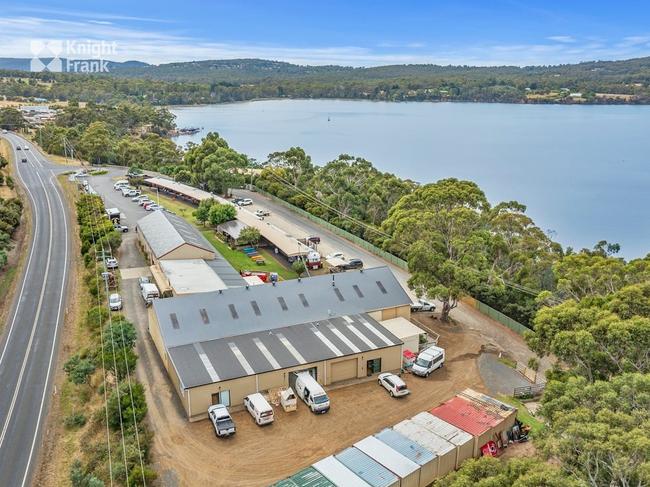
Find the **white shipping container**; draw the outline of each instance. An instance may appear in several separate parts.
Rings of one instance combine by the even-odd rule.
[[[329,456],[312,465],[314,469],[318,471],[329,480],[338,487],[370,487],[370,485],[363,480],[332,456]]]
[[[355,447],[379,463],[399,477],[401,487],[419,487],[420,465],[407,458],[393,449],[383,442],[373,436],[369,436],[354,444]]]
[[[456,458],[456,469],[458,469],[463,462],[473,456],[474,440],[473,436],[459,428],[427,412],[422,412],[412,418],[412,421],[421,425],[433,433],[455,445],[457,449]]]
[[[393,429],[423,446],[439,457],[438,472],[438,478],[442,477],[455,469],[456,463],[456,446],[430,431],[421,425],[411,420],[405,420],[394,426]]]

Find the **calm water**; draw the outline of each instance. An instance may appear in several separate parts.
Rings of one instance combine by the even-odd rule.
[[[198,142],[207,131],[217,131],[236,149],[262,162],[272,152],[302,146],[317,164],[322,164],[342,153],[365,157],[380,169],[424,183],[447,177],[470,179],[478,183],[492,203],[515,199],[527,205],[529,213],[541,228],[553,231],[556,240],[576,248],[590,247],[600,239],[621,243],[624,257],[641,257],[650,251],[650,106],[572,106],[435,103],[394,103],[334,100],[270,100],[235,104],[174,108],[179,127],[204,127],[202,133],[189,137],[179,137],[177,143],[184,144],[190,140]]]

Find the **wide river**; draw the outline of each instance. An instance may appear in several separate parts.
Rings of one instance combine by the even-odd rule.
[[[551,231],[554,239],[573,248],[591,247],[601,239],[622,244],[621,254],[627,258],[641,257],[650,252],[650,106],[585,106],[446,103],[396,103],[336,100],[270,100],[231,104],[173,108],[178,127],[202,127],[200,134],[176,138],[178,143],[197,142],[209,131],[219,132],[233,148],[263,162],[269,153],[295,146],[303,147],[316,164],[323,164],[343,153],[366,158],[381,170],[424,183],[450,177],[473,180],[484,190],[492,203],[507,200],[517,200],[527,205],[529,214],[542,229]]]

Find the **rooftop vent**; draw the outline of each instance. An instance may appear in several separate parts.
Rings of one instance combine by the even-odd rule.
[[[234,319],[238,319],[239,316],[235,307],[234,304],[230,304],[228,305],[232,318]]]
[[[278,297],[277,299],[283,311],[287,311],[288,309],[288,307],[284,298],[282,297]]]
[[[204,324],[209,324],[210,321],[206,310],[205,308],[201,308],[199,311]]]
[[[172,313],[171,312],[170,317],[172,323],[172,327],[175,329],[179,329],[180,328],[176,313]]]
[[[340,291],[340,289],[336,287],[333,287],[334,291],[337,297],[341,302],[345,301],[345,299]]]
[[[259,307],[256,301],[254,300],[250,302],[250,303],[256,316],[261,316],[261,312]]]
[[[380,290],[382,294],[387,294],[387,291],[384,286],[382,282],[380,281],[376,281],[376,284]]]
[[[298,295],[301,301],[303,306],[305,307],[309,307],[310,306],[308,301],[303,293],[299,293],[299,295]]]
[[[363,298],[364,296],[364,295],[360,289],[358,285],[354,284],[353,287],[353,288],[355,292],[359,298]]]

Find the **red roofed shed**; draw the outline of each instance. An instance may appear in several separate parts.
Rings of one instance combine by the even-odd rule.
[[[478,456],[481,447],[491,440],[501,445],[501,433],[512,428],[516,417],[516,409],[513,408],[510,415],[500,415],[479,403],[460,396],[456,396],[429,412],[435,416],[465,431],[474,437],[474,457]]]

